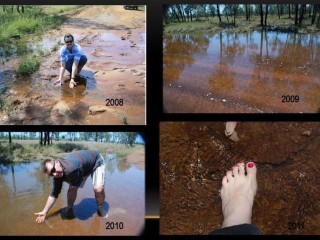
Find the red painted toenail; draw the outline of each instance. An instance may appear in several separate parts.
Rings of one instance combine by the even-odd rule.
[[[248,167],[251,168],[255,167],[254,166],[254,164],[255,163],[252,162],[248,163]]]
[[[242,160],[237,163],[238,164],[240,164],[244,162],[244,160],[243,162]]]

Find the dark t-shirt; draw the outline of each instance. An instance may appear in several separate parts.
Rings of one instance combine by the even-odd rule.
[[[57,198],[61,191],[62,185],[64,181],[68,183],[72,186],[80,186],[83,180],[83,178],[94,172],[96,168],[103,164],[103,160],[101,157],[99,152],[95,150],[78,150],[80,151],[75,151],[68,154],[61,160],[59,160],[61,164],[64,169],[64,173],[63,177],[59,178],[54,178],[53,183],[53,188],[50,196]]]

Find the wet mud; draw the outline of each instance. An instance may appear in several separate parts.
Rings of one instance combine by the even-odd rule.
[[[0,76],[1,88],[9,107],[1,113],[0,124],[21,124],[36,125],[40,124],[61,125],[119,125],[123,124],[136,125],[145,124],[146,70],[145,49],[145,11],[135,11],[125,10],[120,6],[86,6],[68,15],[66,20],[59,30],[53,30],[44,34],[42,40],[31,39],[29,44],[38,46],[47,50],[46,54],[38,72],[34,73],[31,77],[16,77],[14,70],[20,60],[13,57],[0,66]],[[80,77],[75,79],[77,85],[74,89],[69,88],[69,72],[65,71],[63,84],[60,88],[54,85],[59,76],[60,67],[59,50],[61,46],[54,50],[54,45],[60,40],[63,44],[63,36],[67,33],[72,33],[75,39],[75,43],[79,44],[89,60],[81,72]],[[106,106],[108,98],[113,101],[121,101],[121,104],[111,104],[109,110],[95,114],[90,114],[89,107],[102,105]]]
[[[52,179],[43,173],[41,166],[41,162],[35,162],[10,165],[10,166],[0,164],[0,206],[1,224],[0,235],[5,236],[100,236],[132,236],[139,235],[144,231],[145,217],[145,173],[144,164],[145,160],[143,152],[139,150],[138,152],[134,151],[124,158],[117,158],[115,154],[110,153],[105,156],[106,171],[105,188],[105,201],[104,208],[107,212],[108,218],[101,218],[97,213],[97,206],[92,185],[92,181],[89,176],[83,188],[79,188],[73,210],[73,214],[68,215],[66,212],[68,184],[64,183],[63,188],[55,204],[49,211],[45,222],[41,224],[35,222],[36,217],[34,213],[41,211],[44,206],[51,191],[52,183]],[[131,155],[140,155],[139,162],[133,163],[129,160]]]
[[[315,113],[320,111],[320,101],[318,95],[320,87],[319,69],[317,63],[320,59],[319,34],[302,34],[284,33],[273,31],[254,31],[246,33],[237,33],[222,31],[214,34],[187,34],[165,35],[163,42],[163,111],[170,113]]]
[[[239,140],[235,143],[225,136],[225,122],[212,123],[208,122],[161,122],[160,127],[160,234],[170,234],[205,235],[221,226],[223,219],[219,194],[222,178],[231,167],[241,160],[255,162],[257,166],[257,177],[258,189],[253,208],[252,223],[256,224],[263,234],[310,235],[319,235],[320,207],[319,201],[320,197],[319,186],[320,164],[319,160],[320,126],[319,122],[239,122],[236,128]]]

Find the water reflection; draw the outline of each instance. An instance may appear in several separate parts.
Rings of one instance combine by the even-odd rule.
[[[178,86],[195,93],[207,94],[214,93],[224,96],[228,96],[248,104],[252,104],[262,107],[270,108],[274,110],[315,112],[320,103],[316,93],[320,91],[319,71],[317,65],[320,59],[320,34],[301,34],[259,31],[245,33],[223,32],[201,35],[197,34],[191,35],[190,34],[166,36],[163,43],[164,49],[164,83]],[[294,104],[283,110],[281,95],[299,95],[300,99],[299,104]]]
[[[67,194],[68,184],[64,183],[62,191],[54,206],[48,213],[46,222],[42,224],[35,223],[35,217],[34,213],[42,209],[51,191],[52,179],[42,172],[41,166],[41,162],[36,162],[6,165],[0,164],[0,212],[1,216],[0,223],[1,224],[0,235],[107,235],[139,235],[144,226],[145,207],[144,180],[144,170],[139,170],[125,161],[125,159],[117,159],[114,154],[112,159],[109,155],[105,156],[106,170],[106,179],[105,186],[106,198],[105,205],[108,211],[109,218],[105,219],[100,218],[96,213],[97,209],[91,180],[86,182],[83,189],[79,189],[74,208],[75,219],[69,220],[65,217],[65,209],[67,202]],[[111,230],[106,231],[106,221],[123,222],[124,228]],[[14,226],[13,223],[20,223]]]

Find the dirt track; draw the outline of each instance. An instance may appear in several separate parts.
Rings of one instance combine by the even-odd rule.
[[[15,78],[10,71],[6,71],[8,82],[14,82],[9,92],[7,99],[13,108],[9,115],[1,115],[1,124],[26,124],[35,125],[39,124],[60,125],[70,124],[75,125],[96,125],[145,124],[145,107],[146,73],[145,50],[145,11],[141,6],[138,10],[125,10],[121,4],[117,6],[87,6],[67,14],[67,19],[60,29],[47,32],[42,39],[41,45],[49,49],[60,40],[63,44],[63,36],[67,33],[72,33],[75,38],[75,43],[79,44],[88,58],[88,62],[83,69],[77,86],[73,89],[69,89],[69,76],[66,70],[65,75],[65,82],[60,88],[53,85],[58,78],[60,65],[59,54],[59,48],[51,52],[44,58],[39,71],[28,78]],[[89,107],[96,106],[107,106],[106,98],[121,104],[110,106],[103,112],[94,112],[94,114],[88,114]],[[16,62],[5,63],[14,67]]]

